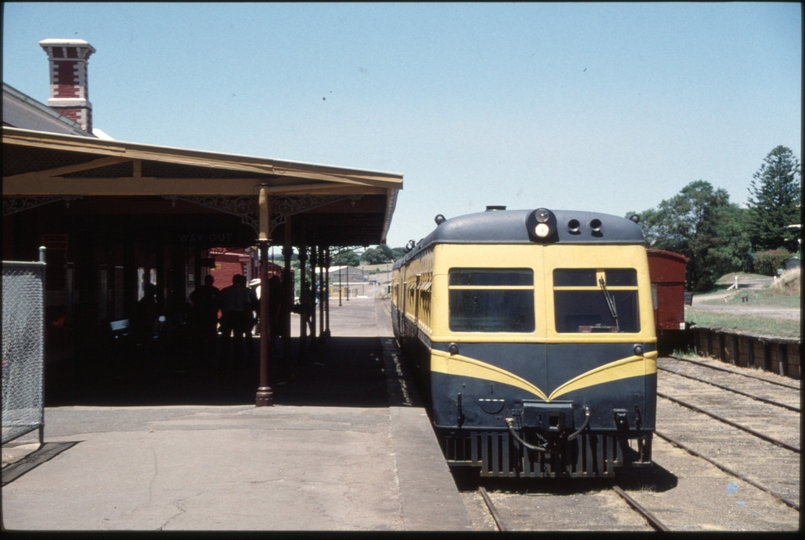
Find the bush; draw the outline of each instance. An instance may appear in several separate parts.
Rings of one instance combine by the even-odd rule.
[[[785,271],[781,276],[769,289],[772,294],[786,296],[799,296],[801,293],[801,268],[795,268],[790,270]]]
[[[755,253],[754,268],[755,272],[763,275],[772,276],[777,276],[777,270],[782,268],[785,260],[791,256],[791,253],[784,249],[774,249]]]

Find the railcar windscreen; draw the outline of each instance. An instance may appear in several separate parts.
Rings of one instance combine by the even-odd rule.
[[[533,332],[535,328],[534,301],[534,284],[533,271],[529,269],[463,269],[450,269],[449,276],[449,318],[450,330],[458,332],[504,332],[527,333]]]
[[[554,298],[556,331],[560,333],[614,332],[623,333],[636,333],[640,331],[639,308],[636,271],[631,269],[557,269],[554,272]]]

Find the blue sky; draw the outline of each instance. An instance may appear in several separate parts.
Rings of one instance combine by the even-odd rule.
[[[3,15],[3,81],[43,103],[49,99],[47,57],[37,42],[47,38],[84,38],[98,50],[89,61],[89,89],[94,125],[118,140],[403,173],[404,181],[387,241],[393,248],[423,237],[434,227],[433,217],[439,213],[449,217],[483,210],[487,204],[601,211],[618,215],[652,208],[698,178],[729,191],[732,202],[745,203],[751,178],[775,145],[786,145],[801,160],[802,94],[802,16],[800,3],[409,3],[307,4],[241,3],[6,3]]]

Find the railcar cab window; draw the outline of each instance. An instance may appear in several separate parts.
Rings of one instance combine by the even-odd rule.
[[[518,269],[454,268],[449,271],[449,323],[451,331],[462,332],[504,332],[527,333],[533,332],[535,328],[534,301],[534,278],[532,269]]]
[[[555,269],[553,275],[555,315],[556,332],[561,333],[585,333],[592,332],[625,333],[636,333],[640,331],[639,310],[636,269]]]

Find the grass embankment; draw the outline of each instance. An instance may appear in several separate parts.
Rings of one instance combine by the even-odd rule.
[[[734,283],[735,273],[718,280],[725,287],[700,296],[703,305],[735,305],[736,309],[715,311],[711,309],[686,306],[685,315],[687,323],[736,330],[735,331],[779,337],[801,337],[801,320],[761,311],[755,312],[753,308],[761,309],[766,308],[780,308],[801,309],[801,273],[800,268],[786,272],[774,282],[768,277],[743,274],[737,276],[739,285],[748,282],[763,283],[760,288],[742,289],[727,291],[726,286]],[[709,301],[706,296],[714,296]]]

